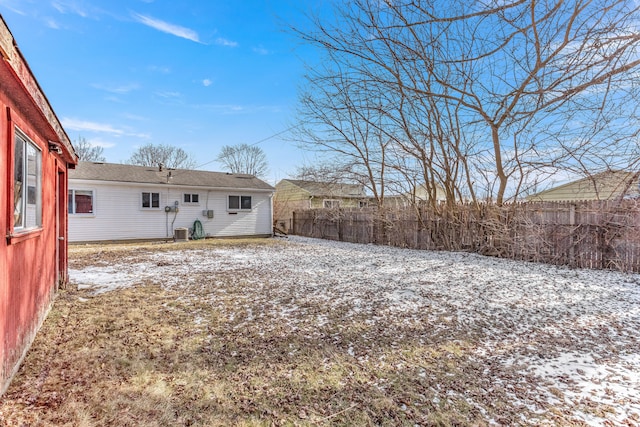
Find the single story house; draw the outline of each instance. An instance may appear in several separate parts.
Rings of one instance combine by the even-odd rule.
[[[69,176],[68,202],[69,224],[69,242],[78,242],[167,239],[173,238],[175,230],[193,229],[195,221],[200,220],[205,237],[272,236],[272,203],[273,187],[252,175],[236,174],[196,170],[172,169],[121,164],[93,162],[80,162]]]
[[[640,198],[639,177],[640,173],[636,172],[613,170],[599,173],[574,181],[543,191],[527,197],[527,201],[580,201],[603,200],[613,200],[623,198]]]
[[[324,182],[288,179],[283,179],[275,185],[274,206],[275,225],[283,231],[291,230],[293,226],[293,212],[297,210],[324,208],[328,209],[335,208],[359,208],[368,206],[369,202],[363,185],[332,182]]]
[[[5,392],[50,308],[58,285],[67,279],[67,172],[77,163],[77,156],[66,133],[26,62],[2,16],[0,17],[0,171],[0,226],[5,237],[0,240],[0,395]]]

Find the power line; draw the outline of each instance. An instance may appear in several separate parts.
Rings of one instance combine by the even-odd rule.
[[[268,140],[273,138],[290,131],[291,130],[295,128],[301,126],[299,125],[294,125],[284,130],[272,135],[268,137],[251,144],[249,144],[247,145],[253,146],[257,145]]]
[[[301,125],[295,125],[286,129],[253,143],[249,144],[246,145],[251,146],[255,146],[271,139],[290,131],[295,128],[299,127]],[[217,161],[217,159],[214,159],[207,162],[197,166],[193,169],[198,169],[202,167]]]

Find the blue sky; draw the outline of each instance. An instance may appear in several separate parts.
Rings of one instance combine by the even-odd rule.
[[[304,16],[320,3],[315,1],[286,0],[0,0],[0,11],[31,68],[72,141],[82,136],[93,144],[103,146],[107,162],[125,162],[138,147],[147,143],[175,145],[194,155],[202,169],[221,170],[222,166],[213,161],[222,146],[265,141],[258,144],[267,154],[270,170],[267,180],[271,183],[294,174],[298,165],[313,161],[288,140],[286,133],[275,136],[293,125],[298,87],[303,84],[304,62],[314,62],[314,53],[285,30],[288,23],[304,26]]]

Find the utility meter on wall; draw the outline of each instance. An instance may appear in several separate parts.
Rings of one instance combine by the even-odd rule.
[[[170,212],[179,212],[179,207],[178,209],[179,202],[177,201],[175,201],[173,206],[171,206],[169,205],[164,207],[165,212],[169,213]]]

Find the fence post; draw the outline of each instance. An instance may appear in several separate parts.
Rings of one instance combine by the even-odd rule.
[[[294,235],[296,235],[299,233],[296,233],[296,211],[293,211],[292,213],[292,217],[291,222],[292,220],[291,228],[293,232]]]
[[[576,262],[575,261],[576,232],[575,209],[576,205],[572,203],[569,206],[569,219],[570,233],[569,262],[571,267],[575,267]]]

